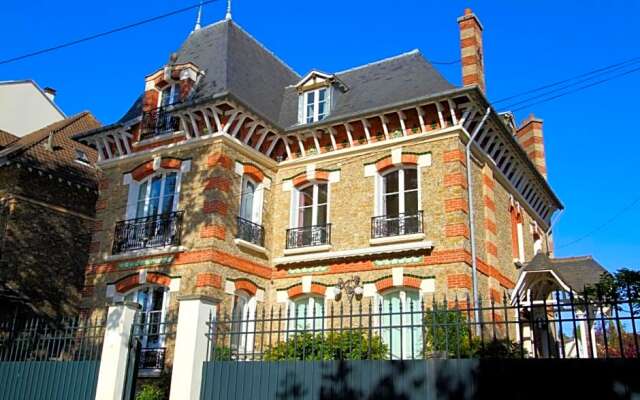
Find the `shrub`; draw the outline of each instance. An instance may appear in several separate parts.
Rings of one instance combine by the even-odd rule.
[[[135,400],[163,400],[165,397],[164,391],[157,386],[153,384],[146,384],[142,386],[140,391],[136,395]]]
[[[321,334],[303,333],[296,334],[265,351],[264,360],[269,361],[294,360],[380,360],[388,358],[388,348],[377,335],[371,336],[371,341],[364,330],[354,329],[341,332],[332,332],[325,335]]]

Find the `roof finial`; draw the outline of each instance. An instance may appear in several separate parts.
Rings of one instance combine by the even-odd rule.
[[[201,23],[202,5],[202,0],[200,0],[200,4],[198,10],[197,16],[195,24],[193,31],[197,31],[197,30],[201,29]]]
[[[232,19],[231,8],[231,0],[227,0],[227,9],[225,17],[226,20],[230,20]]]

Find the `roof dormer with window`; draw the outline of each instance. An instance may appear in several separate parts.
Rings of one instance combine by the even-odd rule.
[[[296,86],[298,93],[298,124],[311,124],[326,119],[330,114],[332,107],[332,100],[336,87],[340,91],[346,91],[346,87],[336,76],[316,71],[310,71]]]

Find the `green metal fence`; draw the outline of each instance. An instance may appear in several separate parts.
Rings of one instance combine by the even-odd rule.
[[[640,359],[448,359],[442,360],[389,361],[388,360],[259,362],[211,361],[204,364],[201,400],[231,400],[250,399],[273,400],[366,400],[497,399],[571,399],[575,398],[594,399],[637,399],[640,394],[640,382],[637,378],[637,373],[640,369]]]
[[[38,399],[57,400],[93,400],[95,397],[105,325],[105,321],[94,321],[75,319],[56,321],[35,319],[27,321],[8,321],[0,322],[0,400],[34,400]]]

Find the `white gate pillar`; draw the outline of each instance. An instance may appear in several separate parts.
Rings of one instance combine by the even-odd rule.
[[[109,306],[107,318],[97,385],[96,392],[96,400],[121,400],[124,392],[131,335],[136,312],[140,307],[137,303],[123,302]]]
[[[209,317],[215,318],[216,305],[218,301],[212,297],[200,295],[188,295],[179,298],[179,310],[170,393],[170,400],[200,400],[203,364],[207,357],[207,346],[209,338],[207,337]]]

